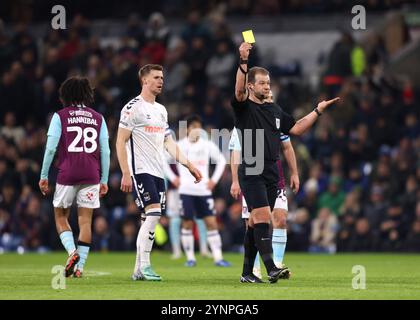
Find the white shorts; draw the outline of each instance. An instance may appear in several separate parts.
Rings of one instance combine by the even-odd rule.
[[[53,206],[57,208],[67,208],[71,207],[74,200],[76,198],[78,207],[95,209],[100,207],[99,195],[100,185],[78,185],[70,186],[66,185],[56,184],[56,189],[54,195]]]
[[[284,189],[280,191],[280,193],[276,199],[274,207],[274,209],[282,209],[286,211],[288,211],[288,202],[285,191]],[[242,196],[242,218],[245,219],[249,219],[250,215],[250,212],[248,211],[248,207],[244,196]]]

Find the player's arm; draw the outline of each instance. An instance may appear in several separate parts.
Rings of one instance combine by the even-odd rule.
[[[168,161],[164,161],[163,166],[163,170],[165,175],[176,188],[178,188],[180,184],[180,181],[179,176],[176,175],[168,164],[169,158]]]
[[[125,146],[126,146],[126,142],[130,139],[132,133],[131,130],[126,129],[119,126],[118,130],[116,144],[116,148],[118,161],[122,172],[122,176],[120,189],[124,192],[132,192],[132,184],[130,172],[128,164],[128,158]]]
[[[241,158],[241,147],[239,139],[238,133],[235,126],[232,131],[231,138],[229,142],[229,150],[231,151],[230,158],[232,181],[230,192],[233,198],[237,199],[241,192],[239,182],[238,174],[238,170]]]
[[[288,136],[284,136],[280,139],[285,139],[283,140],[282,141],[282,149],[289,168],[291,172],[290,179],[290,187],[293,191],[294,193],[298,193],[300,184],[299,178],[296,158],[293,146]]]
[[[315,122],[320,115],[330,106],[336,102],[340,100],[340,99],[341,98],[337,97],[336,98],[326,101],[325,100],[319,103],[317,107],[314,110],[304,117],[298,120],[294,125],[288,132],[291,134],[299,136],[305,133]]]
[[[210,142],[210,157],[213,162],[211,162],[216,164],[216,166],[214,172],[208,183],[208,188],[209,190],[213,190],[216,184],[217,184],[224,172],[226,165],[227,162],[224,156],[217,146],[212,142]]]
[[[165,137],[164,144],[166,149],[171,156],[174,157],[177,162],[186,167],[195,178],[195,183],[199,183],[201,181],[202,177],[201,172],[197,169],[195,167],[185,156],[181,151],[176,143],[170,134],[167,134]]]
[[[48,131],[48,137],[41,170],[39,185],[42,194],[45,196],[49,189],[48,186],[48,175],[51,164],[54,158],[61,134],[61,122],[59,117],[57,113],[54,113]]]
[[[235,90],[235,94],[236,100],[240,102],[246,100],[248,94],[246,86],[247,80],[248,67],[247,63],[249,55],[250,50],[252,47],[252,45],[248,43],[244,42],[240,45],[239,49],[240,59],[240,63],[236,75]]]
[[[237,199],[241,192],[238,175],[238,171],[240,160],[240,151],[234,150],[232,150],[230,155],[231,167],[232,182],[230,192],[233,198]]]
[[[109,139],[109,135],[105,119],[102,116],[102,123],[100,131],[99,143],[100,145],[101,167],[100,191],[100,197],[103,197],[108,191],[108,184],[107,186],[108,181],[110,164],[110,154]]]

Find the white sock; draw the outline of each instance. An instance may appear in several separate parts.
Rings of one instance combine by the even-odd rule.
[[[181,218],[179,217],[171,217],[169,223],[169,236],[172,248],[172,252],[174,257],[180,257],[182,253],[181,246]]]
[[[182,228],[181,231],[181,242],[187,258],[187,261],[194,260],[195,262],[194,245],[194,239],[192,230]]]
[[[136,243],[136,250],[137,248],[136,255],[136,260],[134,270],[134,274],[138,274],[136,273],[140,272],[140,251],[141,245],[140,230],[145,218],[143,215],[140,219],[140,229],[139,229],[137,238]]]
[[[215,262],[217,262],[223,259],[222,250],[222,243],[220,235],[218,231],[219,230],[212,230],[207,232],[207,237],[210,248]]]
[[[172,252],[174,257],[180,257],[182,254],[181,246],[177,243],[178,244],[173,244],[172,248]]]
[[[146,212],[146,218],[142,225],[140,229],[139,235],[140,239],[140,269],[146,266],[150,266],[150,254],[152,250],[153,245],[155,236],[155,228],[160,219],[161,213],[161,209],[152,209]]]

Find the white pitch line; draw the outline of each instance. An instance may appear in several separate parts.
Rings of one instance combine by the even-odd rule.
[[[113,274],[109,272],[106,272],[96,271],[90,270],[83,274],[86,276],[94,276],[92,277],[99,276],[107,276]]]

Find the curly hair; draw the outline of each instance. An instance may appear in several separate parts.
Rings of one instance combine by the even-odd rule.
[[[82,105],[91,106],[94,101],[94,93],[89,80],[85,77],[78,76],[74,76],[67,79],[60,85],[59,91],[60,99],[64,106],[77,105]]]

